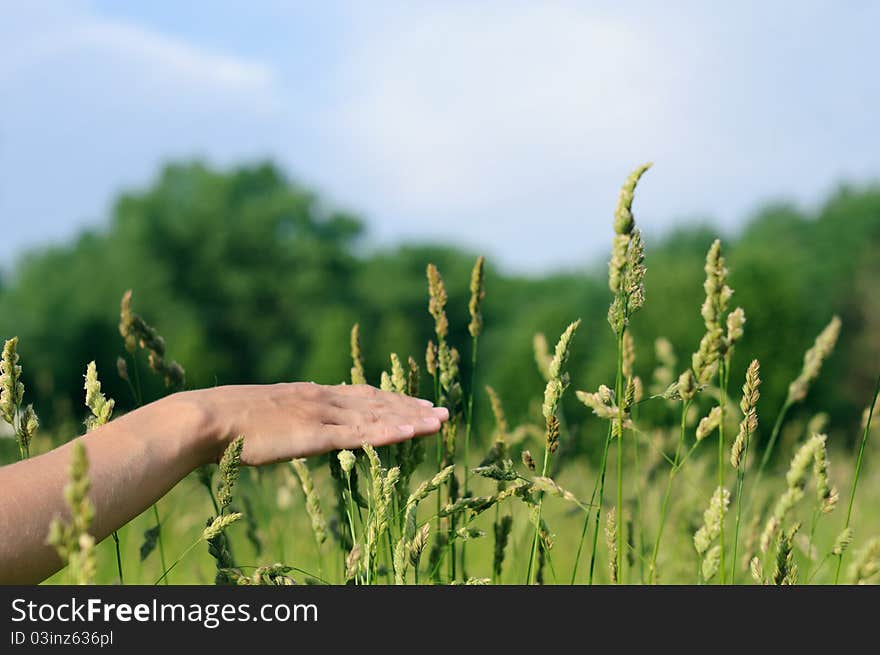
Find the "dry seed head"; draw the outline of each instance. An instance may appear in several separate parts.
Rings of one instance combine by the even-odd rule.
[[[702,385],[706,385],[714,378],[718,368],[722,344],[723,331],[719,328],[715,327],[708,330],[701,339],[698,349],[692,356],[692,368],[697,382]]]
[[[509,426],[507,422],[505,413],[500,398],[492,387],[487,385],[485,388],[490,400],[490,403],[496,426],[496,441],[505,441],[509,430]]]
[[[722,254],[720,240],[716,239],[711,246],[707,254],[705,267],[706,279],[704,283],[704,288],[706,299],[701,309],[702,314],[707,331],[720,327],[722,318],[727,310],[728,303],[733,292],[727,285],[727,271],[725,259]]]
[[[642,380],[639,376],[634,376],[631,378],[633,386],[633,404],[639,404],[643,400],[644,396],[644,388]]]
[[[832,510],[836,503],[836,499],[837,493],[830,483],[828,475],[827,439],[827,435],[816,435],[817,439],[817,444],[814,451],[813,469],[813,473],[816,484],[817,500],[823,508],[830,506]]]
[[[859,551],[855,559],[847,571],[847,579],[850,584],[870,584],[876,582],[877,575],[880,573],[880,537],[874,537]]]
[[[710,548],[704,557],[701,566],[701,573],[705,581],[710,581],[718,572],[720,564],[720,560],[721,546],[716,544]]]
[[[693,399],[697,391],[696,380],[692,371],[691,370],[687,370],[680,375],[677,383],[676,390],[677,395],[683,400],[687,401]]]
[[[606,544],[609,552],[609,570],[610,580],[612,584],[617,584],[619,571],[617,563],[618,559],[618,554],[617,539],[618,527],[616,521],[616,508],[612,507],[606,512],[605,533]]]
[[[311,526],[316,540],[318,544],[324,544],[326,537],[327,525],[322,512],[319,498],[305,460],[305,459],[292,459],[291,464],[299,478],[306,501],[306,510],[311,522]]]
[[[32,405],[25,406],[19,428],[18,435],[20,441],[25,447],[26,451],[29,450],[29,444],[39,427],[39,420]]]
[[[729,506],[730,494],[726,488],[718,487],[714,492],[709,505],[703,515],[704,523],[694,535],[694,545],[698,554],[702,555],[706,554],[713,542],[717,539],[721,532],[723,520]]]
[[[623,283],[623,277],[626,269],[628,249],[629,249],[631,238],[629,234],[618,234],[613,237],[612,246],[612,254],[609,263],[609,289],[616,295],[620,293]]]
[[[835,556],[842,556],[851,544],[853,540],[854,533],[852,528],[847,527],[837,536],[832,547],[831,554]]]
[[[233,496],[233,491],[239,477],[239,473],[241,458],[244,442],[244,436],[239,436],[228,445],[223,454],[219,463],[219,471],[220,481],[218,490],[217,499],[221,513],[231,504]]]
[[[631,333],[629,330],[625,330],[623,334],[622,341],[623,346],[622,351],[622,371],[625,378],[629,378],[633,376],[633,368],[635,361],[635,352],[634,341]]]
[[[626,316],[630,316],[643,306],[645,297],[644,290],[644,280],[646,269],[644,265],[645,253],[640,230],[635,230],[632,236],[632,240],[627,253],[627,264],[623,276],[623,292],[626,297]]]
[[[91,485],[88,473],[89,465],[85,448],[81,440],[77,438],[71,447],[71,462],[69,468],[69,480],[63,491],[66,504],[70,514],[70,522],[65,522],[56,517],[51,523],[46,544],[53,546],[61,559],[68,563],[71,575],[76,584],[91,584],[95,574],[94,539],[88,534],[94,515],[94,508],[88,496]]]
[[[529,450],[524,450],[522,453],[522,459],[523,463],[529,471],[534,472],[536,471],[536,465],[532,455]]]
[[[349,475],[356,464],[356,457],[352,451],[346,450],[342,450],[337,453],[337,458],[340,465],[341,469],[345,475]]]
[[[533,479],[532,484],[534,490],[547,493],[562,498],[567,501],[575,504],[581,506],[582,504],[574,494],[560,486],[556,481],[551,478],[542,476],[538,476]]]
[[[380,383],[379,387],[381,391],[393,392],[393,384],[390,376],[387,371],[382,371],[380,375]]]
[[[392,353],[390,357],[392,368],[390,382],[391,380],[391,390],[396,393],[406,395],[408,384],[407,375],[403,367],[399,358],[396,353]]]
[[[759,388],[761,383],[760,374],[760,363],[755,359],[750,364],[747,370],[746,375],[745,382],[742,388],[743,396],[740,404],[740,408],[743,414],[747,416],[750,411],[755,409],[760,395]]]
[[[802,401],[806,396],[810,385],[819,374],[824,360],[828,358],[833,351],[839,335],[841,324],[839,317],[834,316],[831,321],[817,337],[812,347],[805,353],[803,367],[797,378],[790,384],[787,399],[789,403]]]
[[[420,370],[417,362],[411,355],[408,358],[407,383],[407,396],[416,397],[419,395],[419,386]]]
[[[827,413],[823,412],[820,412],[815,414],[809,419],[805,430],[806,434],[825,433],[827,427],[829,422],[829,417]]]
[[[14,425],[14,417],[23,400],[24,387],[20,380],[21,374],[21,368],[17,351],[18,337],[14,337],[5,341],[0,364],[0,413],[5,421],[11,425]]]
[[[430,523],[425,523],[415,534],[409,546],[409,559],[410,563],[414,568],[419,566],[419,562],[422,554],[427,544],[428,538],[430,531]]]
[[[798,450],[793,457],[788,471],[786,475],[787,489],[778,500],[761,536],[760,544],[762,552],[766,552],[781,526],[783,521],[803,496],[807,480],[811,467],[820,451],[825,445],[825,435],[812,435]]]
[[[740,306],[727,315],[727,331],[726,342],[727,350],[730,351],[736,343],[740,341],[744,333],[744,326],[746,319],[744,311]]]
[[[545,420],[555,415],[559,403],[564,392],[568,385],[568,375],[563,372],[564,367],[568,359],[571,341],[576,330],[580,323],[580,319],[569,325],[562,334],[556,346],[554,355],[549,366],[549,379],[545,388],[544,401],[542,409]]]
[[[346,580],[353,580],[357,575],[361,560],[362,550],[360,544],[355,544],[351,551],[348,554],[345,561],[346,565],[346,570],[345,574]]]
[[[756,432],[758,424],[756,405],[760,396],[759,387],[761,383],[760,376],[760,366],[758,360],[753,360],[747,369],[745,382],[742,389],[743,393],[740,408],[744,415],[739,427],[739,431],[731,450],[731,465],[735,468],[739,468],[751,437]]]
[[[596,416],[602,419],[609,420],[615,420],[619,418],[620,409],[613,403],[613,398],[604,393],[601,387],[599,391],[592,393],[581,391],[576,391],[576,397],[586,406],[591,409]]]
[[[115,403],[113,399],[107,399],[101,391],[101,384],[98,378],[95,362],[93,361],[88,364],[85,379],[85,403],[93,415],[86,421],[88,431],[105,424],[110,420]]]
[[[619,194],[617,204],[614,213],[614,231],[618,234],[627,234],[631,233],[634,227],[634,218],[632,212],[632,205],[636,187],[641,177],[653,164],[649,162],[642,165],[637,168],[628,176],[623,184]]]
[[[438,355],[437,348],[433,341],[429,340],[426,350],[426,369],[431,377],[436,377],[437,373],[437,365]]]
[[[471,296],[469,304],[469,311],[471,318],[468,328],[470,333],[473,338],[477,338],[481,333],[483,322],[481,311],[482,302],[485,296],[484,283],[484,273],[485,257],[479,256],[473,268],[470,285]]]
[[[760,560],[757,556],[753,556],[749,563],[749,567],[752,577],[758,584],[766,584],[763,567]]]
[[[550,364],[552,357],[549,352],[549,348],[548,343],[544,334],[539,332],[534,335],[533,340],[533,347],[535,360],[538,370],[546,382],[550,379]]]
[[[355,323],[351,329],[350,344],[351,356],[353,364],[351,371],[351,384],[366,384],[366,380],[364,370],[364,359],[361,348],[359,333],[359,324]]]
[[[696,437],[697,441],[701,441],[707,437],[719,427],[722,416],[722,410],[721,406],[716,406],[712,408],[707,416],[702,418],[699,423],[696,432]]]
[[[441,343],[445,341],[448,331],[448,322],[445,311],[445,307],[447,302],[447,295],[442,278],[436,266],[432,263],[427,266],[427,276],[429,287],[429,312],[434,319],[435,323],[435,331],[438,338]]]
[[[404,538],[400,538],[394,548],[393,559],[393,565],[395,585],[404,585],[406,582],[406,573],[408,565],[408,548]]]
[[[216,538],[228,527],[242,518],[242,514],[234,511],[233,513],[223,514],[214,518],[208,526],[203,530],[201,538],[205,541],[210,541]]]

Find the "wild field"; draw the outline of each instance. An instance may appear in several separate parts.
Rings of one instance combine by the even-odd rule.
[[[820,410],[808,417],[796,413],[833,355],[843,321],[828,315],[779,407],[761,401],[762,380],[775,377],[774,361],[759,361],[743,347],[750,317],[730,285],[723,243],[716,239],[705,255],[703,303],[691,312],[704,335],[686,351],[677,352],[665,337],[643,344],[632,335],[643,305],[652,302],[645,285],[651,264],[632,210],[636,187],[650,165],[643,165],[624,181],[613,216],[608,281],[607,329],[613,337],[616,373],[599,386],[588,388],[568,371],[569,355],[595,336],[580,329],[579,307],[564,307],[571,322],[561,334],[534,334],[534,365],[545,384],[526,393],[532,400],[508,421],[507,399],[480,382],[487,274],[482,256],[472,268],[466,339],[453,343],[450,317],[465,316],[465,307],[450,307],[442,270],[426,261],[426,320],[434,331],[423,352],[390,353],[379,379],[367,379],[362,345],[371,335],[352,326],[350,384],[373,384],[391,392],[427,398],[450,411],[441,434],[375,450],[370,447],[255,469],[238,465],[245,433],[229,447],[217,466],[198,469],[151,509],[99,545],[87,534],[93,511],[88,498],[88,463],[80,447],[65,495],[71,514],[46,527],[47,539],[69,565],[48,582],[168,584],[860,584],[880,581],[880,513],[871,501],[880,494],[880,450],[872,423],[880,382],[859,391],[864,412],[852,448],[829,439],[828,416]],[[100,378],[120,377],[134,405],[143,402],[143,378],[157,375],[169,394],[186,387],[186,375],[158,330],[159,322],[134,312],[138,289],[122,298],[119,326],[121,353],[115,372],[82,362],[87,431],[114,419],[115,403],[102,389]],[[16,337],[3,350],[0,407],[25,459],[49,448],[55,435],[42,434],[23,385]],[[591,414],[587,421],[568,421],[562,400],[574,396]],[[474,419],[477,412],[492,416],[491,429]]]

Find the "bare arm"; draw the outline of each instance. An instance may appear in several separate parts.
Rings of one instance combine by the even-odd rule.
[[[320,454],[333,449],[357,448],[365,441],[378,446],[436,432],[449,415],[444,408],[434,408],[430,402],[379,391],[369,386],[327,386],[305,383],[269,385],[231,386],[174,394],[121,417],[81,438],[87,452],[92,489],[90,496],[97,512],[90,532],[100,541],[150,506],[197,466],[217,461],[229,441],[240,434],[246,435],[242,463],[257,465]],[[63,566],[53,549],[45,544],[50,521],[65,512],[62,491],[66,483],[71,450],[70,442],[40,456],[0,468],[0,584],[37,583]]]

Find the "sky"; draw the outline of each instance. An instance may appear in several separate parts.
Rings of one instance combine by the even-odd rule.
[[[222,167],[272,158],[295,180],[313,188],[333,205],[357,212],[368,224],[370,246],[429,240],[455,243],[486,254],[509,271],[532,272],[590,264],[608,250],[616,194],[628,172],[643,161],[655,162],[638,189],[636,217],[650,239],[682,221],[710,219],[729,234],[765,202],[785,200],[812,208],[844,181],[860,183],[880,178],[880,141],[877,137],[880,3],[868,1],[692,2],[305,2],[208,0],[151,2],[0,0],[0,213],[6,265],[27,248],[63,242],[84,228],[105,225],[115,193],[148,186],[164,162],[198,157]]]

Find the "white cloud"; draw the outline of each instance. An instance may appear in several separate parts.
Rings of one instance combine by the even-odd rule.
[[[277,81],[275,69],[263,63],[213,51],[139,25],[105,18],[91,12],[81,5],[36,2],[8,12],[0,29],[0,79],[9,80],[46,66],[65,66],[66,61],[89,56],[102,58],[106,67],[128,68],[128,74],[163,78],[167,83],[179,86],[188,85],[231,93],[258,93],[269,98]]]

